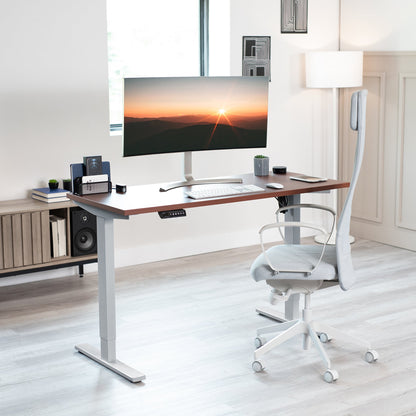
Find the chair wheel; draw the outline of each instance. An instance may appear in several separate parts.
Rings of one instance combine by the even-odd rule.
[[[323,378],[325,382],[330,383],[334,382],[335,381],[339,378],[339,376],[336,370],[333,370],[329,369],[323,374]]]
[[[320,333],[319,336],[319,338],[322,343],[326,343],[331,341],[332,338],[326,333]]]
[[[265,341],[263,337],[259,336],[254,339],[254,345],[256,349],[259,348],[265,344]]]
[[[254,361],[252,364],[252,368],[254,372],[259,372],[263,371],[264,368],[260,361]]]
[[[379,357],[377,351],[373,350],[368,350],[365,354],[364,359],[369,363],[376,362]]]

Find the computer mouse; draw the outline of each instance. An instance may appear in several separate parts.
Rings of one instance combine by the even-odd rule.
[[[282,184],[278,183],[268,183],[265,185],[269,188],[277,189],[281,189],[285,187]]]

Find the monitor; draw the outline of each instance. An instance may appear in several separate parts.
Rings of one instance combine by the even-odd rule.
[[[264,77],[168,77],[164,78],[124,78],[124,114],[123,137],[123,153],[124,157],[177,152],[187,152],[223,149],[266,148],[267,142],[268,84],[268,79]]]

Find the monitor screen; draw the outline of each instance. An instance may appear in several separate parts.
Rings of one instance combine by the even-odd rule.
[[[182,78],[125,78],[124,83],[124,104],[123,149],[124,156],[134,156],[151,154],[222,149],[255,148],[266,147],[268,99],[268,80],[264,77],[186,77]]]

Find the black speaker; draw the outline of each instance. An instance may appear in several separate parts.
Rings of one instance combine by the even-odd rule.
[[[73,208],[71,211],[71,244],[72,256],[79,256],[97,253],[97,237],[96,216],[81,208]]]

